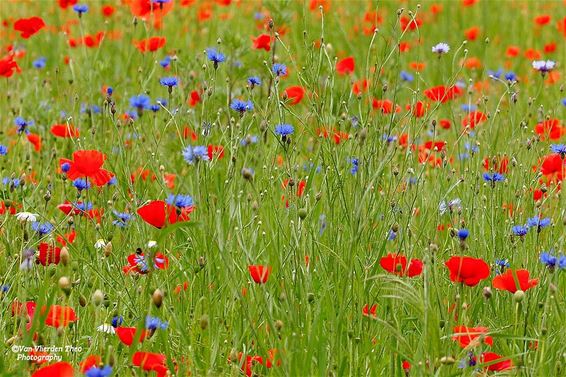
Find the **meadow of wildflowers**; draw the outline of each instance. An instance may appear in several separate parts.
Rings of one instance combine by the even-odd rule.
[[[564,90],[566,51],[566,0],[483,0],[422,1],[286,0],[96,0],[0,1],[0,375],[45,377],[168,376],[566,376],[566,199],[560,188],[566,172],[566,94]]]

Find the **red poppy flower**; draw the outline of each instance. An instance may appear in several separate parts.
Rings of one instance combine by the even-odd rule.
[[[25,314],[27,314],[28,319],[31,321],[31,320],[34,316],[36,307],[36,303],[32,301],[26,301],[25,305],[25,312],[23,306],[24,306],[21,302],[17,301],[12,302],[11,311],[12,316],[21,316]]]
[[[79,131],[73,125],[61,124],[57,124],[53,126],[52,125],[51,132],[52,134],[57,137],[64,138],[78,138],[79,136]]]
[[[415,30],[421,26],[423,21],[419,18],[413,18],[406,16],[402,16],[400,19],[400,24],[403,32],[404,31],[411,31]]]
[[[419,259],[412,259],[407,267],[407,258],[402,255],[389,253],[388,255],[380,259],[380,264],[382,268],[390,273],[400,276],[404,276],[413,277],[417,276],[421,274],[423,269],[423,262]]]
[[[45,23],[42,18],[34,16],[30,18],[24,18],[17,20],[14,24],[14,30],[19,31],[22,38],[27,39],[45,27]]]
[[[439,122],[440,127],[444,129],[450,129],[451,127],[451,121],[447,119],[440,119]]]
[[[251,356],[253,355],[246,355],[246,357],[245,361],[241,366],[242,371],[246,374],[247,377],[252,377],[253,375],[253,371],[252,369],[254,364],[259,364],[263,365],[263,359],[261,356],[257,355]],[[243,353],[239,351],[238,355],[238,359],[241,364],[242,361]]]
[[[88,34],[84,36],[82,40],[82,44],[89,48],[91,48],[98,47],[104,38],[105,37],[105,33],[103,32],[99,32],[94,35],[92,35]]]
[[[463,90],[456,86],[447,87],[440,85],[441,86],[432,87],[425,90],[424,93],[425,96],[433,101],[438,102],[444,103],[450,100],[454,99],[463,94]]]
[[[548,24],[551,20],[551,16],[549,15],[542,15],[538,16],[534,19],[535,23],[541,26],[544,25]]]
[[[97,355],[88,355],[79,365],[81,373],[84,373],[93,367],[98,367],[98,366],[102,361],[101,357]]]
[[[14,57],[13,55],[8,55],[0,59],[0,76],[8,78],[12,76],[14,72],[21,72],[21,70],[17,63],[18,62],[13,61]]]
[[[28,133],[27,136],[28,141],[34,146],[34,150],[38,153],[41,149],[42,141],[41,143],[41,138],[39,135],[32,133]]]
[[[492,352],[483,352],[480,357],[480,362],[483,364],[491,364],[487,368],[487,370],[492,371],[502,371],[510,369],[514,366],[511,359],[506,359],[502,356]]]
[[[388,99],[382,100],[373,99],[372,106],[374,109],[378,109],[384,114],[390,114],[394,112],[394,111],[397,113],[401,111],[401,109],[399,105],[395,105],[392,101]]]
[[[158,377],[163,377],[167,375],[168,370],[166,364],[166,356],[162,354],[146,352],[136,352],[133,356],[132,361],[133,365],[141,368],[146,371],[155,371]]]
[[[140,52],[144,53],[150,51],[150,52],[154,52],[161,48],[165,45],[166,41],[166,37],[151,37],[146,39],[135,42],[134,43],[136,47]]]
[[[462,121],[462,126],[465,127],[469,127],[473,129],[479,124],[487,120],[487,116],[483,113],[479,111],[471,111]]]
[[[466,39],[471,41],[475,41],[478,37],[480,33],[480,31],[479,27],[475,26],[466,30],[465,33]]]
[[[192,107],[196,106],[197,104],[201,102],[201,99],[200,94],[198,90],[193,90],[190,94],[188,101],[189,105]]]
[[[289,102],[291,105],[295,105],[301,102],[304,96],[305,92],[304,88],[300,86],[293,86],[286,88],[284,92],[284,97],[285,97],[291,101]]]
[[[563,127],[559,119],[548,119],[537,124],[534,129],[535,133],[541,136],[541,140],[547,140],[545,139],[555,140],[559,140],[562,135],[566,134],[566,128]]]
[[[473,347],[480,344],[480,339],[482,339],[485,344],[492,346],[493,344],[493,340],[491,336],[484,335],[490,330],[485,327],[478,327],[456,326],[453,330],[454,334],[452,337],[453,340],[458,342],[461,347],[466,349],[471,343]]]
[[[486,157],[483,161],[483,166],[486,171],[493,170],[501,174],[507,174],[508,172],[509,160],[507,157],[495,158],[495,162],[492,167],[489,162],[493,162],[493,158]]]
[[[426,112],[428,107],[425,103],[421,101],[417,101],[414,106],[411,107],[411,105],[407,105],[407,109],[412,111],[412,115],[416,118],[420,118],[424,116]]]
[[[355,62],[354,58],[352,56],[339,60],[336,64],[336,70],[338,74],[343,75],[347,75],[353,73],[355,68]]]
[[[271,36],[267,34],[262,34],[255,38],[252,38],[253,44],[253,48],[256,49],[263,49],[266,51],[270,51],[271,47]]]
[[[373,304],[370,308],[369,304],[367,304],[363,307],[362,312],[363,316],[368,317],[377,318],[376,312],[377,308],[377,304]]]
[[[453,256],[445,264],[450,271],[450,280],[454,282],[461,282],[469,286],[476,286],[480,281],[488,278],[490,273],[490,267],[485,261],[467,256],[461,257]]]
[[[147,258],[145,258],[143,253],[135,253],[128,256],[127,259],[129,264],[123,268],[124,273],[130,273],[134,272],[140,274],[145,274],[150,271]],[[157,252],[154,256],[154,263],[153,268],[163,270],[168,268],[169,264],[169,259],[162,252]]]
[[[494,278],[492,283],[493,287],[499,290],[505,290],[514,293],[518,290],[526,291],[531,288],[538,284],[538,279],[530,279],[529,277],[530,275],[528,271],[524,269],[515,271],[511,269],[507,269],[504,273],[499,275]],[[517,287],[517,282],[519,283],[519,287]]]
[[[259,265],[252,265],[248,267],[248,268],[250,275],[256,284],[265,284],[267,281],[272,270],[272,268],[267,266]]]
[[[369,83],[367,79],[362,79],[364,80],[357,81],[353,84],[352,88],[352,92],[356,95],[360,95],[362,93],[367,91],[369,86]]]
[[[152,15],[159,20],[172,9],[173,5],[173,1],[166,2],[157,4],[158,2],[150,0],[132,0],[130,3],[130,9],[133,15],[140,18],[145,19]]]
[[[38,262],[45,266],[52,264],[56,265],[60,262],[60,258],[61,248],[57,247],[44,242],[43,242],[38,245],[39,254],[38,259],[37,257]]]
[[[566,168],[566,161],[561,158],[560,154],[554,154],[548,155],[543,158],[540,168],[541,173],[546,176],[552,175],[556,173],[561,175],[563,170],[563,164]],[[561,180],[561,176],[560,178],[559,180]]]
[[[104,17],[109,17],[113,15],[115,11],[115,9],[113,6],[109,5],[104,5],[101,10]]]
[[[77,4],[78,0],[58,0],[58,5],[59,5],[61,9],[65,9],[76,4]]]
[[[141,207],[137,210],[137,214],[147,223],[155,227],[160,229],[164,227],[168,224],[173,224],[177,222],[186,221],[190,221],[189,215],[194,209],[194,207],[186,207],[178,210],[175,206],[171,206],[161,200],[154,200]]]
[[[114,175],[101,167],[102,166],[107,157],[104,153],[94,150],[80,150],[73,153],[73,160],[64,159],[60,159],[60,165],[67,164],[70,166],[66,174],[70,180],[74,180],[78,178],[90,178],[90,181],[97,186],[102,186],[108,183]]]
[[[56,363],[43,367],[39,369],[32,374],[32,377],[74,377],[74,371],[72,365],[66,362],[56,362]]]
[[[65,306],[55,305],[50,306],[44,323],[48,326],[57,328],[61,327],[65,327],[69,325],[69,324],[78,320],[76,316],[75,312],[71,307]],[[43,307],[41,311],[42,313],[46,310]]]
[[[128,346],[132,345],[135,336],[137,331],[137,327],[115,327],[115,332],[119,339],[122,343]],[[149,332],[144,329],[140,332],[139,343],[143,342],[149,335]]]
[[[224,157],[224,147],[220,145],[208,145],[207,148],[207,153],[210,160],[213,160],[214,158],[221,159]]]

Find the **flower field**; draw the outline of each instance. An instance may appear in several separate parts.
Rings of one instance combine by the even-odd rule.
[[[2,0],[0,9],[0,376],[66,377],[149,376],[566,376],[566,199],[560,187],[566,174],[566,0],[453,0],[449,1],[265,0],[44,0],[28,1]]]

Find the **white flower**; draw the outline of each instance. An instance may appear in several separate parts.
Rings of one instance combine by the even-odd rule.
[[[109,334],[115,334],[115,330],[114,329],[111,325],[107,324],[104,324],[97,327],[97,331]]]
[[[101,249],[105,247],[106,246],[106,242],[102,239],[98,239],[94,245],[95,248],[97,249]]]
[[[23,223],[24,222],[36,222],[39,215],[37,214],[32,213],[28,212],[20,212],[16,214],[16,216],[17,220]]]
[[[431,48],[433,53],[443,54],[447,53],[450,49],[449,45],[445,43],[439,43]]]
[[[555,62],[550,60],[544,61],[545,60],[542,60],[538,61],[533,61],[532,63],[532,67],[536,70],[542,73],[545,73],[550,71],[554,68],[556,63]]]
[[[152,248],[157,246],[157,242],[153,240],[150,240],[147,245],[148,248]]]

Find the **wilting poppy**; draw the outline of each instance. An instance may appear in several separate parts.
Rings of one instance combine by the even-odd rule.
[[[445,264],[450,272],[450,280],[454,282],[461,282],[468,286],[476,286],[480,281],[489,277],[490,271],[489,265],[484,260],[466,256],[462,257],[453,256]]]

